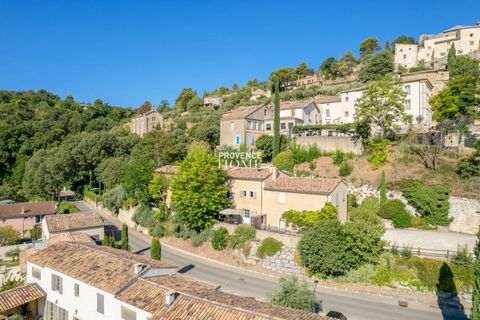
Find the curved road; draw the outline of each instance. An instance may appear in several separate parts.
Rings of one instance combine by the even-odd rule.
[[[410,303],[408,308],[398,307],[398,301],[394,299],[362,294],[355,294],[348,292],[341,292],[331,289],[317,288],[316,292],[321,302],[322,311],[327,312],[331,310],[339,311],[345,314],[349,320],[383,320],[387,319],[412,320],[431,320],[435,319],[464,320],[469,319],[459,310],[449,309],[441,311],[435,306],[429,306],[418,304]],[[186,253],[169,246],[162,245],[162,260],[179,266],[179,272],[193,279],[217,286],[222,290],[244,296],[248,296],[263,300],[278,287],[278,278],[245,270]],[[133,229],[129,229],[129,241],[133,251],[142,254],[149,254],[150,237]],[[82,211],[95,211],[101,215],[105,221],[107,230],[114,232],[119,239],[120,222],[98,210],[93,206],[83,201],[76,201],[76,205]]]

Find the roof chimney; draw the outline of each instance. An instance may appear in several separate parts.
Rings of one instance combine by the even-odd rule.
[[[137,263],[139,264],[135,264],[134,267],[134,273],[137,274],[141,273],[144,269],[146,266],[143,264]]]
[[[173,291],[168,291],[165,295],[165,304],[166,306],[170,306],[174,303],[177,293]]]
[[[277,179],[278,175],[278,169],[274,166],[272,165],[270,168],[270,170],[272,174],[272,181],[275,181]]]
[[[23,206],[21,209],[21,215],[24,215],[25,213],[25,209]]]

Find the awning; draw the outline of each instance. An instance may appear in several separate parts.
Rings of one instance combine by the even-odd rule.
[[[234,209],[229,208],[225,209],[221,211],[220,212],[221,215],[240,215],[240,213],[235,209]]]
[[[35,283],[31,283],[26,285],[5,291],[0,294],[0,312],[4,312],[20,306],[29,302],[37,300],[46,296],[45,292]]]

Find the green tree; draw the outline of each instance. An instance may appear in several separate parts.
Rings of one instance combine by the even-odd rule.
[[[95,174],[99,182],[100,182],[108,189],[110,189],[119,184],[120,184],[124,175],[125,169],[128,162],[128,157],[110,157],[112,158],[107,158],[101,161],[99,165],[95,169]]]
[[[336,79],[338,75],[337,72],[337,61],[335,57],[330,57],[325,60],[324,60],[320,66],[319,71],[322,74],[325,79]]]
[[[269,297],[270,303],[282,306],[311,312],[315,312],[315,311],[318,306],[317,298],[311,289],[310,289],[305,281],[301,282],[296,276],[287,276],[285,277],[281,277],[279,282],[280,288]]]
[[[179,109],[182,112],[187,111],[189,102],[194,99],[198,97],[196,93],[193,89],[189,88],[184,88],[176,99],[175,102],[175,107]]]
[[[402,35],[400,35],[395,39],[393,43],[396,44],[416,44],[416,42],[414,38],[410,36]]]
[[[362,59],[369,55],[373,54],[381,50],[381,47],[379,43],[378,38],[374,37],[370,37],[363,40],[360,45],[360,54]]]
[[[480,320],[480,231],[477,235],[477,239],[476,244],[474,249],[475,259],[474,266],[475,264],[474,271],[475,278],[474,282],[472,296],[472,304],[470,320]]]
[[[359,79],[364,82],[368,82],[373,80],[377,80],[388,74],[392,73],[395,68],[394,61],[394,57],[390,49],[383,52],[377,53],[369,55],[362,60],[362,64],[359,73]]]
[[[123,224],[122,226],[121,237],[120,249],[125,250],[129,251],[130,250],[129,239],[129,233],[128,226],[125,224]]]
[[[386,184],[385,177],[385,173],[382,169],[380,184],[380,204],[381,204],[385,203],[388,199],[387,194]]]
[[[359,63],[359,62],[355,57],[351,51],[346,51],[342,57],[340,58],[336,64],[336,72],[337,76],[345,77],[353,73],[354,69]]]
[[[275,158],[280,152],[280,138],[281,140],[280,133],[280,99],[279,86],[279,82],[278,80],[275,84],[274,110],[274,119],[273,130],[274,136],[273,149],[272,158]]]
[[[0,246],[14,245],[15,244],[19,241],[21,236],[19,232],[12,227],[8,225],[0,227]]]
[[[450,75],[457,69],[457,61],[455,45],[454,46],[453,42],[448,52],[447,61],[447,70],[449,71]]]
[[[140,107],[135,110],[135,113],[138,114],[143,114],[148,112],[152,110],[153,109],[153,105],[148,101],[145,101]]]
[[[161,245],[159,239],[155,238],[152,238],[151,242],[151,246],[150,251],[151,259],[157,260],[161,260]]]
[[[127,197],[132,197],[138,200],[139,203],[147,204],[149,200],[148,185],[152,179],[154,166],[152,161],[143,157],[139,157],[131,160],[127,165],[125,170],[125,174],[123,180],[123,185],[127,194]]]
[[[398,79],[394,79],[391,77],[384,77],[382,79],[369,83],[365,89],[362,96],[357,101],[355,105],[356,109],[356,115],[357,121],[366,121],[379,127],[380,131],[380,136],[384,137],[387,132],[394,130],[394,123],[401,120],[405,121],[406,118],[405,107],[404,108],[406,94],[401,85]]]
[[[314,70],[308,67],[309,66],[305,63],[300,63],[295,70],[298,77],[303,77],[310,76],[314,74]]]
[[[275,84],[278,82],[280,87],[284,87],[286,85],[290,82],[294,81],[297,79],[297,75],[296,70],[290,67],[284,67],[272,72],[269,78],[270,82]]]
[[[172,199],[177,213],[177,217],[186,224],[189,229],[200,231],[211,226],[215,223],[215,215],[223,209],[228,203],[226,196],[228,190],[225,184],[227,176],[226,172],[218,167],[218,159],[208,151],[208,147],[194,142],[190,148],[188,155],[180,165],[178,172],[175,174],[172,185]]]
[[[154,174],[153,177],[148,186],[149,193],[151,198],[158,203],[163,202],[165,202],[166,192],[167,194],[168,188],[170,183],[168,178],[165,175],[161,174]]]
[[[331,276],[339,276],[345,274],[351,267],[353,263],[353,256],[347,249],[340,222],[335,219],[329,220],[321,220],[306,232],[301,238],[298,245],[298,250],[304,259],[305,266],[313,273],[328,277]]]
[[[452,68],[448,68],[451,78],[460,77],[470,77],[474,79],[477,83],[480,79],[480,60],[471,57],[467,55],[464,55],[456,57],[456,61]]]
[[[122,207],[123,203],[126,198],[126,192],[122,185],[117,185],[112,189],[106,192],[103,196],[103,204],[110,210],[115,213],[117,213],[120,208]]]

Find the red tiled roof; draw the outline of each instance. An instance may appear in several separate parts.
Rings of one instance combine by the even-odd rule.
[[[256,105],[254,106],[242,106],[236,109],[230,111],[223,114],[221,119],[224,120],[234,120],[243,119],[264,105]]]
[[[328,195],[333,191],[342,180],[338,179],[332,179],[304,177],[292,177],[282,176],[273,181],[266,185],[265,190],[299,193],[324,194]]]
[[[265,168],[255,168],[239,167],[235,167],[228,170],[228,177],[232,179],[249,180],[264,180],[268,178],[272,173],[269,169]]]
[[[82,229],[93,228],[100,227],[104,225],[103,219],[97,214],[92,212],[93,213],[83,213],[61,214],[53,215],[45,217],[48,230],[52,233],[59,232],[72,231]]]
[[[32,283],[19,287],[8,290],[0,293],[0,312],[4,312],[20,306],[27,303],[41,298],[46,296],[45,292],[36,284]]]
[[[45,202],[25,203],[20,203],[0,205],[0,218],[11,218],[24,216],[27,217],[39,215],[50,215],[55,214],[56,210],[56,201],[43,201]]]

